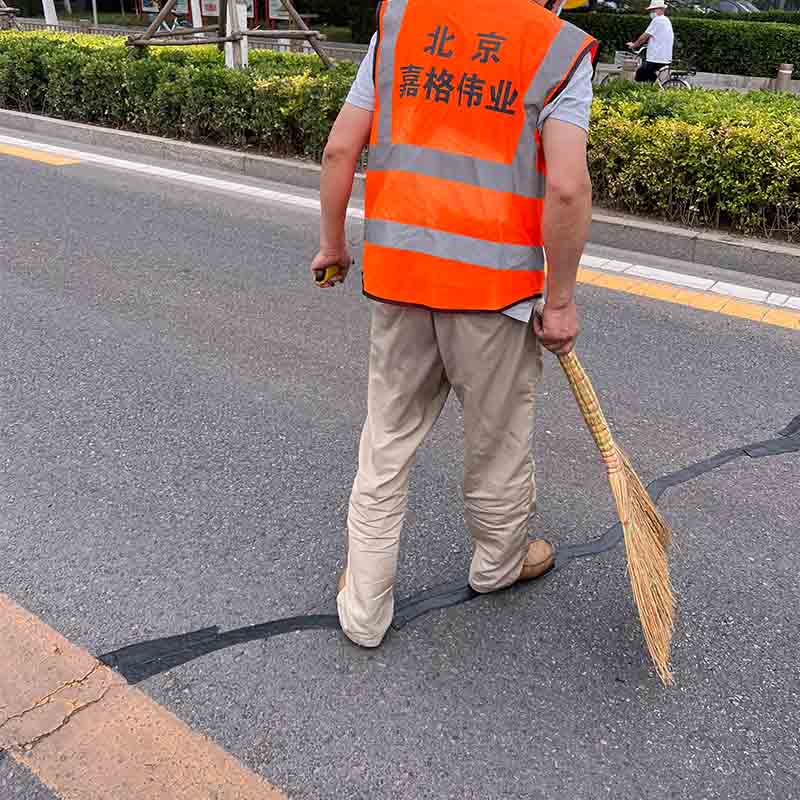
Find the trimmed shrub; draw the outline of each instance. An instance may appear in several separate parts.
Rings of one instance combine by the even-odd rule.
[[[672,8],[671,15],[678,16],[683,16],[711,20],[743,21],[755,23],[780,23],[794,25],[800,25],[800,11],[765,11],[755,14],[716,13],[710,14],[705,14],[695,11],[676,8]]]
[[[347,0],[348,12],[348,17],[350,21],[351,34],[353,42],[368,43],[372,35],[376,28],[376,20],[377,0]]]
[[[254,147],[286,155],[319,158],[332,123],[355,76],[356,65],[344,63],[327,72],[317,57],[260,50],[251,52],[251,66],[245,71],[226,70],[222,56],[214,46],[147,53],[143,58],[133,58],[119,39],[91,36],[8,32],[0,34],[0,105],[12,109],[159,135],[238,147]]]
[[[671,21],[680,47],[675,56],[686,60],[698,70],[712,73],[746,75],[758,77],[774,77],[781,62],[795,64],[795,77],[800,77],[800,27],[776,23],[769,25],[740,21],[685,17],[672,17]],[[604,56],[611,60],[615,51],[626,49],[626,43],[635,39],[647,28],[650,20],[647,16],[600,13],[565,13],[563,17],[600,40]]]
[[[783,11],[775,10],[773,11],[764,11],[757,14],[750,15],[747,19],[755,22],[774,22],[795,25],[800,25],[800,11]],[[735,18],[738,15],[723,15]]]
[[[589,163],[597,202],[622,211],[650,215],[685,224],[729,228],[749,235],[774,236],[791,240],[800,239],[800,97],[759,92],[744,96],[722,92],[659,92],[655,89],[618,82],[607,90],[603,87],[594,103],[590,136]]]

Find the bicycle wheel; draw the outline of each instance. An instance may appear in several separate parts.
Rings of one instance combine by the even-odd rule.
[[[661,84],[661,85],[664,90],[691,90],[692,88],[691,84],[687,81],[681,78],[675,77],[671,77]]]

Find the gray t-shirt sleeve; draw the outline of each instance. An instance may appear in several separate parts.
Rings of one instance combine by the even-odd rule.
[[[566,87],[553,102],[544,107],[539,118],[538,126],[540,130],[548,118],[556,119],[560,121],[570,123],[588,132],[593,94],[592,82],[593,74],[593,67],[591,58],[587,55],[575,71]]]
[[[375,104],[375,90],[373,76],[373,65],[377,38],[377,34],[373,34],[366,56],[362,61],[354,81],[345,102],[368,111],[373,111]]]

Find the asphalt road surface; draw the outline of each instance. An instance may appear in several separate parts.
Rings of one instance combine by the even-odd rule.
[[[297,614],[334,611],[335,581],[343,564],[346,507],[365,408],[369,310],[355,272],[344,289],[321,291],[311,284],[307,266],[316,249],[317,214],[309,210],[197,188],[86,163],[58,167],[4,156],[0,167],[0,590],[92,654],[211,625],[230,628]],[[593,800],[597,798],[784,800],[800,796],[800,546],[800,455],[738,461],[668,492],[660,503],[676,534],[672,573],[680,606],[673,655],[676,686],[664,690],[647,661],[626,578],[624,548],[572,563],[543,581],[421,617],[369,652],[331,630],[300,632],[222,650],[140,683],[144,692],[294,798]],[[584,285],[578,287],[583,329],[578,346],[615,429],[646,481],[736,445],[769,438],[800,412],[799,332]],[[549,356],[539,402],[536,447],[539,504],[536,532],[561,543],[585,542],[606,530],[615,517],[604,472],[556,362]],[[453,400],[417,459],[399,570],[398,596],[465,577],[471,551],[460,511],[461,416]],[[1,797],[35,800],[54,796],[17,765],[0,756]]]

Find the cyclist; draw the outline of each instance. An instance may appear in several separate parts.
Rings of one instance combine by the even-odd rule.
[[[657,80],[658,72],[666,66],[670,65],[673,59],[674,36],[672,24],[666,15],[666,0],[652,0],[647,9],[651,17],[651,21],[646,31],[634,41],[626,43],[630,49],[637,50],[647,43],[647,51],[645,61],[637,70],[635,78],[637,82],[644,82],[653,83]]]

